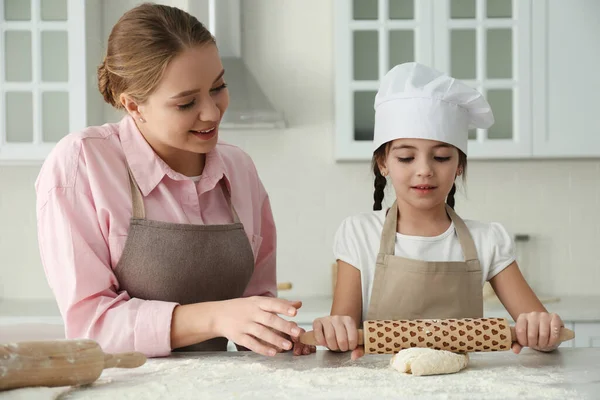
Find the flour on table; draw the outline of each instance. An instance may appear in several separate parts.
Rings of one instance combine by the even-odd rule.
[[[556,367],[545,368],[543,373],[537,369],[509,364],[500,365],[490,364],[478,365],[476,357],[471,357],[471,366],[460,374],[417,377],[398,373],[389,366],[389,358],[379,358],[375,362],[367,356],[357,362],[349,361],[336,368],[317,368],[299,369],[299,358],[274,360],[265,358],[264,362],[256,362],[256,358],[211,356],[188,359],[181,358],[151,359],[144,366],[129,370],[109,369],[90,387],[71,391],[60,398],[61,400],[90,398],[102,400],[129,399],[210,399],[225,398],[248,399],[369,399],[376,395],[380,398],[393,399],[462,399],[466,398],[505,399],[573,399],[578,398],[575,392],[553,386],[564,382],[564,374]]]
[[[0,391],[0,400],[54,400],[59,399],[60,395],[68,391],[70,389],[66,387],[53,388],[45,387],[33,387],[31,388],[22,388],[4,391]]]
[[[469,358],[467,354],[459,354],[443,350],[437,350],[426,348],[410,348],[401,351],[393,356],[390,362],[391,367],[396,370],[403,373],[407,373],[419,376],[428,375],[435,375],[456,373],[465,368],[468,364]]]

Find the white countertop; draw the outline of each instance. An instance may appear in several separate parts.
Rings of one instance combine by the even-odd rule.
[[[137,369],[107,369],[92,386],[78,388],[65,388],[49,393],[53,396],[60,395],[60,399],[162,399],[342,399],[487,399],[595,399],[600,391],[600,349],[566,349],[547,354],[525,349],[521,355],[504,352],[472,354],[470,365],[458,374],[419,377],[400,373],[389,367],[390,355],[369,355],[351,362],[349,354],[321,351],[309,356],[294,357],[289,352],[270,358],[247,352],[197,353],[179,353],[167,358],[152,359]],[[17,389],[6,396],[32,393],[32,397],[21,396],[12,398],[50,399],[54,397],[42,397],[32,389]]]
[[[401,375],[388,368],[389,356],[370,355],[356,362],[350,362],[349,355],[320,351],[314,356],[296,358],[287,353],[269,359],[252,353],[225,352],[217,354],[177,353],[167,358],[149,360],[143,367],[132,370],[109,369],[105,371],[95,385],[80,389],[58,388],[23,389],[9,393],[0,393],[1,399],[55,399],[59,394],[61,399],[96,398],[100,399],[131,398],[194,398],[316,398],[433,398],[456,399],[471,398],[500,399],[517,398],[521,399],[536,398],[584,399],[600,392],[600,348],[566,349],[550,354],[542,354],[529,349],[517,356],[509,352],[473,354],[470,368],[458,374],[433,377],[416,377]],[[0,342],[56,339],[64,337],[62,321],[54,301],[5,301],[0,301]],[[559,301],[545,304],[549,311],[556,312],[567,322],[600,322],[600,296],[577,297],[565,296]],[[313,319],[330,313],[331,297],[304,297],[303,306],[295,320],[300,324],[312,324]],[[494,302],[487,302],[485,309],[486,316],[509,317],[502,305]]]

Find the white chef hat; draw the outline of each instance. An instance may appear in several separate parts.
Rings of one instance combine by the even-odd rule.
[[[488,129],[494,122],[493,114],[490,106],[481,93],[462,82],[429,67],[415,62],[396,65],[383,77],[375,99],[374,149],[392,140],[403,138],[429,139],[451,144],[467,154],[468,130],[474,128]]]

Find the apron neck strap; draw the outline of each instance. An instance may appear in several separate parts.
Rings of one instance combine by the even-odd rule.
[[[453,223],[466,261],[477,261],[478,257],[475,245],[469,231],[464,222],[451,207],[446,204],[446,211]],[[394,255],[395,251],[395,244],[398,216],[398,212],[397,201],[394,202],[387,213],[384,224],[381,239],[379,253],[386,255]]]
[[[129,178],[132,199],[133,219],[145,219],[145,210],[143,200],[143,196],[132,173],[131,169],[127,166]],[[239,223],[240,221],[239,217],[231,201],[231,197],[230,192],[225,182],[225,179],[221,179],[219,182],[221,187],[223,191],[224,196],[231,211],[233,217],[234,223]]]
[[[128,173],[130,185],[132,199],[133,219],[145,219],[145,211],[142,194],[132,173],[131,169],[127,166]]]
[[[395,243],[397,228],[398,212],[397,199],[388,210],[386,216],[383,228],[380,244],[379,254],[394,255],[395,251]]]
[[[229,189],[226,184],[225,178],[221,178],[219,182],[223,191],[224,195],[224,196],[231,211],[233,218],[234,223],[239,223],[240,221],[239,217],[232,203],[231,199],[231,195]]]
[[[470,233],[465,223],[456,213],[450,206],[446,204],[446,210],[454,225],[458,239],[462,249],[464,257],[466,262],[478,260],[477,251],[474,242]]]

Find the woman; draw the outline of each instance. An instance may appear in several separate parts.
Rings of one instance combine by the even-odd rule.
[[[145,3],[123,14],[109,36],[106,57],[98,69],[98,86],[106,102],[128,113],[119,123],[93,127],[66,136],[47,159],[36,182],[39,243],[43,265],[65,321],[67,338],[84,337],[96,339],[107,352],[139,350],[149,356],[167,356],[172,349],[202,350],[226,350],[227,339],[266,356],[293,347],[295,354],[307,354],[315,350],[296,343],[301,328],[277,315],[294,316],[302,303],[276,299],[275,231],[269,199],[250,157],[237,147],[219,142],[219,124],[229,102],[224,72],[213,36],[197,19],[177,8]]]

